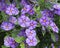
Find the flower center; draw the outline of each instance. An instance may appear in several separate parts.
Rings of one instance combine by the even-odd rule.
[[[12,9],[10,7],[10,11],[12,14]]]
[[[29,11],[32,12],[32,10]]]
[[[5,26],[8,30],[9,26],[8,25]]]
[[[14,21],[12,18],[11,22],[13,23]]]
[[[24,7],[23,9],[26,11],[27,8]]]
[[[43,21],[44,22],[46,22],[45,18]]]
[[[31,23],[29,24],[32,26],[35,24]]]
[[[33,41],[34,40],[30,40],[31,44]]]
[[[48,14],[48,12],[45,13]]]
[[[34,33],[30,32],[30,36],[31,35]]]
[[[24,24],[26,21],[26,19],[23,19]]]

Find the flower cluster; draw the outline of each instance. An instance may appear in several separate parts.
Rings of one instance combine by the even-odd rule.
[[[26,43],[30,46],[36,46],[37,42],[36,35],[36,31],[34,30],[28,29],[27,28],[25,32],[28,38],[26,39]]]
[[[30,2],[31,1],[25,0],[21,0],[20,4],[22,4],[20,5],[16,4],[18,3],[16,2],[17,3],[12,3],[8,5],[2,2],[0,2],[0,11],[4,11],[1,13],[6,13],[4,15],[7,16],[7,20],[5,20],[7,21],[3,20],[3,22],[0,22],[1,23],[1,27],[0,25],[1,29],[5,30],[3,31],[7,31],[10,32],[14,32],[13,33],[9,33],[11,34],[8,33],[10,36],[5,37],[4,40],[4,45],[7,47],[15,48],[21,44],[22,42],[20,43],[18,39],[19,44],[17,43],[13,37],[15,34],[14,35],[13,34],[14,33],[15,33],[16,33],[17,36],[19,37],[24,36],[26,38],[23,42],[27,42],[25,43],[29,46],[36,46],[38,42],[37,36],[36,33],[37,31],[38,33],[38,30],[36,31],[36,28],[39,28],[39,31],[41,26],[42,26],[42,30],[46,31],[45,29],[48,29],[48,31],[53,30],[54,33],[58,33],[59,31],[59,27],[58,29],[57,24],[55,24],[54,20],[54,16],[55,14],[60,15],[60,4],[54,4],[52,8],[54,10],[49,9],[51,8],[47,9],[47,8],[43,10],[40,10],[39,5],[40,4],[37,4],[37,1],[35,4],[33,0],[32,3],[33,1],[32,6]],[[3,16],[2,19],[6,19],[4,17],[3,15],[2,15],[0,16]],[[20,7],[17,6],[21,6],[21,9]],[[17,32],[19,33],[17,34],[16,32]],[[41,17],[40,15],[41,12]],[[44,31],[41,31],[41,33],[42,32]],[[21,5],[23,5],[22,7]],[[21,40],[23,40],[22,38]],[[19,31],[21,32],[18,32]],[[52,45],[53,47],[53,44]]]
[[[21,15],[18,19],[18,24],[22,27],[28,28],[28,30],[27,28],[25,32],[27,37],[26,42],[29,46],[36,46],[37,42],[36,35],[36,31],[32,29],[35,29],[37,25],[37,22],[34,20],[30,20],[28,16],[24,15],[27,13],[31,15],[33,15],[35,13],[33,9],[30,5],[26,4],[25,5],[24,7],[21,11]],[[20,32],[20,34],[21,34],[21,33]]]
[[[42,14],[42,16],[39,21],[42,26],[50,27],[48,26],[50,26],[54,32],[58,33],[59,30],[55,23],[53,21],[54,19],[49,16],[51,16],[53,17],[53,14],[51,15],[50,14],[47,10],[45,10],[41,12]]]
[[[31,15],[33,15],[35,13],[33,7],[30,6],[32,5],[25,5],[23,9],[21,10],[21,14],[23,14],[27,13]]]

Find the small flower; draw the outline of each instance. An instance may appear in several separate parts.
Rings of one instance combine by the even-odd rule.
[[[37,22],[33,20],[31,20],[29,25],[29,29],[32,29],[36,28],[37,24]]]
[[[5,3],[1,2],[0,3],[0,11],[5,11],[7,6]]]
[[[31,8],[31,6],[29,5],[25,5],[23,9],[21,11],[22,14],[28,13],[28,12]]]
[[[33,9],[30,9],[28,12],[28,14],[33,15],[35,13]]]
[[[37,39],[33,37],[34,38],[28,38],[26,39],[26,43],[30,46],[36,46],[37,44]]]
[[[46,9],[42,11],[41,12],[42,16],[44,16],[48,17],[53,18],[53,14],[54,16],[53,12],[47,9]]]
[[[25,28],[21,30],[20,33],[19,32],[17,36],[20,36],[18,37],[22,36],[26,37]]]
[[[18,18],[18,22],[21,27],[28,27],[29,25],[30,20],[27,16],[23,15],[22,15]]]
[[[54,11],[54,13],[58,15],[60,15],[60,4],[55,4],[53,5]]]
[[[56,9],[54,11],[55,14],[60,15],[60,10]]]
[[[28,29],[27,28],[25,32],[27,37],[35,37],[36,35],[36,31],[34,30]]]
[[[14,28],[14,24],[13,24],[9,22],[2,22],[1,27],[2,29],[8,31]]]
[[[39,21],[41,24],[41,25],[46,26],[50,25],[49,24],[49,18],[44,16],[42,16]]]
[[[19,44],[15,42],[14,38],[8,36],[4,38],[4,44],[6,47],[17,48],[15,47]]]
[[[27,0],[21,0],[21,5],[25,6],[26,5],[28,4]]]
[[[58,33],[59,29],[58,28],[54,22],[53,21],[50,25],[53,31],[57,33]]]
[[[12,7],[15,7],[15,4],[11,4],[8,6]]]
[[[6,13],[9,15],[16,15],[20,12],[19,11],[13,4],[10,4],[6,9]]]
[[[60,7],[60,4],[54,4],[53,7],[54,9],[58,9],[59,11]]]
[[[9,22],[12,22],[10,23],[16,24],[17,21],[16,17],[12,16],[9,17]]]

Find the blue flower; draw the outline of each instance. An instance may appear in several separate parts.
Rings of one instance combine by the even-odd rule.
[[[18,19],[18,24],[22,27],[28,27],[29,25],[30,20],[29,17],[25,16],[26,15],[21,15]]]
[[[4,44],[6,47],[17,48],[15,47],[19,44],[15,42],[14,38],[10,37],[11,36],[6,36],[4,39]]]
[[[2,29],[8,31],[14,28],[14,24],[13,24],[9,22],[2,22],[1,27]]]
[[[9,22],[12,22],[10,23],[16,24],[17,21],[16,17],[12,16],[9,17]]]
[[[25,32],[27,37],[31,38],[32,37],[36,37],[36,31],[34,30],[28,29],[27,28]]]

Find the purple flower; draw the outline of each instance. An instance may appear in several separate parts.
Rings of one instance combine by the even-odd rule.
[[[17,21],[16,17],[12,16],[9,17],[9,22],[12,22],[10,23],[16,24]]]
[[[0,0],[0,2],[6,3],[5,2],[5,0]]]
[[[50,25],[53,31],[57,33],[58,33],[59,29],[58,28],[54,22],[53,21]]]
[[[60,10],[60,4],[55,4],[54,3],[53,8],[56,9]]]
[[[28,14],[33,15],[35,13],[33,9],[30,9],[28,12]]]
[[[36,46],[37,44],[37,40],[34,36],[33,38],[28,38],[26,39],[26,43],[30,46]]]
[[[28,4],[27,0],[21,0],[21,4],[24,6]]]
[[[15,6],[16,5],[10,4],[6,9],[6,14],[11,15],[16,15],[20,12],[19,11]]]
[[[53,12],[47,9],[46,9],[42,11],[41,12],[42,16],[46,16],[52,18],[53,18],[53,14],[54,16]]]
[[[28,27],[29,25],[30,20],[27,16],[23,15],[21,15],[18,19],[18,24],[22,27]]]
[[[15,47],[19,44],[15,42],[14,38],[8,36],[4,38],[4,44],[6,47],[17,48]]]
[[[60,15],[60,4],[55,4],[53,5],[54,11],[54,13],[58,15]]]
[[[15,6],[14,11],[15,11],[14,15],[20,14],[19,13],[19,11]]]
[[[33,4],[31,4],[31,2],[27,0],[21,0],[20,4],[21,2],[21,5],[26,6],[24,5],[29,5],[33,6]],[[36,0],[34,0],[34,1],[35,1]]]
[[[31,8],[31,6],[29,5],[25,5],[23,9],[21,11],[22,14],[24,14],[28,12]]]
[[[26,28],[25,34],[26,32],[26,36],[32,38],[30,37],[35,37],[36,35],[36,31],[35,30],[27,29]]]
[[[1,2],[0,3],[0,11],[5,11],[7,6],[6,5],[5,3]]]
[[[31,20],[29,25],[29,29],[32,29],[36,28],[37,24],[37,22],[33,20]]]
[[[41,24],[41,25],[46,26],[50,25],[49,24],[49,18],[44,16],[42,16],[39,21]]]
[[[14,28],[14,24],[13,24],[9,22],[2,22],[1,27],[2,29],[8,31]]]
[[[12,7],[15,7],[15,4],[11,4],[8,6]]]
[[[20,36],[18,37],[22,36],[26,37],[25,28],[21,30],[20,33],[19,32],[17,36]]]
[[[60,15],[60,10],[56,9],[54,11],[55,14]]]

